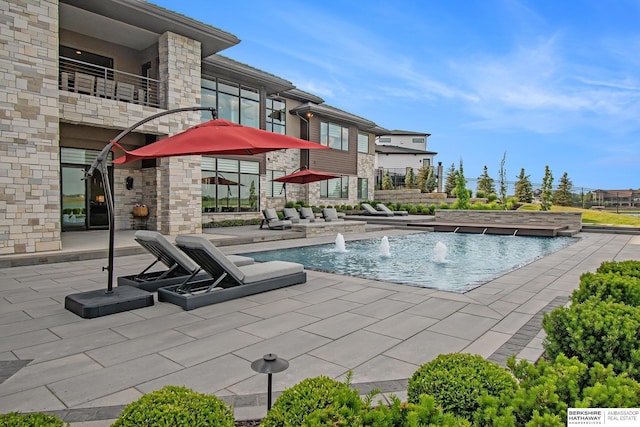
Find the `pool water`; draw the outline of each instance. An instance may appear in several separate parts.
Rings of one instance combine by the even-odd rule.
[[[378,239],[373,239],[344,242],[339,234],[335,244],[320,245],[245,254],[259,261],[281,260],[301,263],[308,269],[372,279],[389,282],[463,293],[504,274],[574,243],[579,239],[570,237],[541,237],[507,236],[453,233],[417,233]],[[337,250],[343,245],[346,251]]]

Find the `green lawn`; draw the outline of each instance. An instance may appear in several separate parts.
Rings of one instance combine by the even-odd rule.
[[[602,224],[620,226],[635,226],[640,227],[640,217],[633,216],[631,215],[619,214],[607,211],[602,211],[569,207],[559,206],[552,206],[551,211],[562,212],[582,212],[582,222],[590,224]],[[540,210],[540,205],[536,204],[525,204],[519,209],[526,210]]]

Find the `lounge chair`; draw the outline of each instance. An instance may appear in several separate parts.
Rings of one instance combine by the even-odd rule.
[[[397,216],[405,216],[409,215],[408,211],[403,210],[401,211],[392,211],[385,205],[381,203],[380,203],[376,205],[377,209],[388,214],[390,213],[391,214]]]
[[[213,244],[205,238],[198,236],[176,236],[176,245],[212,277],[211,282],[204,284],[189,284],[168,286],[158,289],[158,300],[176,304],[187,310],[228,300],[306,282],[306,273],[302,264],[282,261],[271,261],[238,267]]]
[[[284,229],[291,228],[293,222],[289,220],[280,220],[277,214],[275,209],[271,208],[267,208],[262,211],[264,217],[260,224],[260,228],[261,230],[266,223],[269,229]]]
[[[284,219],[284,220],[288,220],[292,222],[293,224],[300,223],[307,223],[312,222],[309,220],[301,217],[297,210],[294,208],[283,208],[282,211]]]
[[[210,275],[204,271],[182,252],[167,240],[165,236],[155,231],[139,230],[134,234],[134,238],[139,244],[156,257],[156,260],[136,275],[117,277],[118,286],[127,285],[136,287],[151,292],[157,291],[160,287],[172,285],[199,282],[212,279]],[[253,258],[229,254],[228,258],[237,266],[249,265],[254,263]],[[160,261],[168,268],[165,270],[148,271]]]
[[[338,217],[337,212],[335,208],[323,208],[322,213],[324,220],[328,222],[335,221],[342,221],[345,219]]]
[[[320,218],[316,218],[312,208],[308,207],[302,207],[300,210],[300,216],[301,218],[310,220],[310,222],[324,222],[324,219]]]
[[[376,216],[394,216],[393,212],[389,212],[389,213],[374,209],[370,204],[366,203],[361,203],[362,208],[365,210],[365,215]]]

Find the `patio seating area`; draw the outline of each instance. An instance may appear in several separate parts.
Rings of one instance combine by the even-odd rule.
[[[290,361],[289,370],[273,376],[274,395],[310,376],[326,375],[341,380],[351,370],[354,384],[363,394],[374,388],[405,398],[408,377],[422,364],[442,353],[459,352],[479,354],[502,365],[511,354],[534,361],[542,354],[541,315],[564,303],[584,272],[594,270],[605,260],[640,259],[640,236],[581,232],[577,243],[502,276],[464,294],[453,293],[306,270],[306,282],[186,311],[174,304],[159,301],[153,306],[93,319],[83,319],[63,308],[64,295],[103,287],[107,231],[63,233],[63,255],[34,254],[29,264],[24,256],[0,256],[0,378],[0,411],[50,411],[70,422],[72,427],[110,425],[126,404],[163,385],[182,384],[197,391],[216,394],[234,407],[236,419],[256,419],[266,415],[266,378],[250,369],[251,362],[271,352]],[[206,236],[227,256],[258,251],[334,242],[335,236],[300,238],[301,233],[288,230],[259,230],[254,226],[207,230]],[[118,276],[136,275],[157,257],[134,240],[134,231],[117,231],[115,269]],[[365,233],[345,233],[346,240],[389,236],[416,231],[387,227],[375,230],[367,223]],[[6,260],[22,258],[21,264]],[[155,267],[167,268],[163,262]]]

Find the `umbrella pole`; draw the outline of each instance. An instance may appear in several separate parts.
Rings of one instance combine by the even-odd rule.
[[[93,318],[124,311],[149,305],[153,305],[153,297],[149,300],[147,296],[136,293],[135,288],[124,290],[117,295],[113,290],[114,262],[115,228],[114,202],[108,174],[107,159],[115,143],[135,129],[143,124],[162,116],[189,111],[211,111],[213,118],[216,119],[216,110],[212,107],[187,107],[163,111],[141,120],[120,133],[104,147],[85,174],[84,179],[89,179],[97,168],[101,172],[104,189],[109,221],[109,238],[108,265],[102,269],[107,271],[107,285],[106,292],[102,292],[100,296],[95,290],[66,296],[65,301],[65,308],[84,318]],[[108,300],[102,299],[105,295],[112,298]]]

